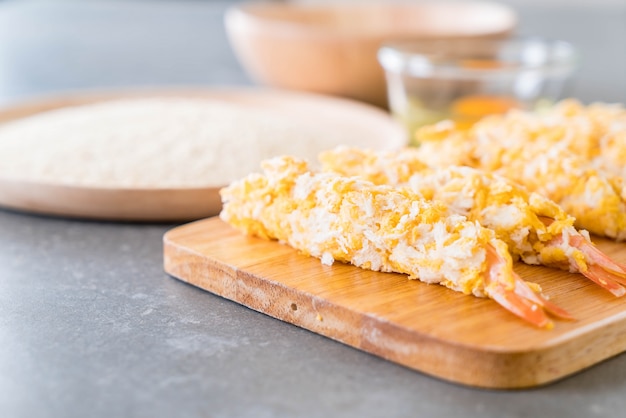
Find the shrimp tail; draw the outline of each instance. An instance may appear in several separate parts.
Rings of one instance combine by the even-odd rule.
[[[595,245],[579,233],[570,237],[570,244],[581,251],[585,257],[586,266],[576,266],[578,270],[582,274],[616,296],[620,297],[626,294],[626,288],[621,285],[626,285],[626,266],[616,262],[610,258],[595,246]]]
[[[584,257],[584,262],[575,258],[570,258],[569,263],[573,271],[577,271],[595,283],[608,291],[617,297],[620,297],[626,294],[626,288],[621,285],[626,285],[626,265],[618,263],[613,260],[599,249],[587,238],[578,231],[573,228],[567,232],[567,238],[562,235],[553,239],[551,245],[561,246],[565,242],[570,246],[580,251]],[[548,226],[555,220],[545,217],[540,218],[544,224]]]
[[[619,280],[614,280],[617,276],[605,270],[600,265],[588,265],[586,270],[580,272],[583,275],[608,291],[617,297],[620,297],[626,294],[626,289],[621,285]]]
[[[507,289],[504,285],[492,286],[489,296],[499,304],[510,312],[537,327],[550,329],[554,327],[553,323],[547,315],[545,310],[539,305],[519,295],[512,290]]]
[[[573,316],[562,308],[553,303],[540,293],[538,293],[531,289],[529,285],[522,279],[516,275],[515,288],[515,293],[520,296],[525,298],[539,305],[552,315],[561,319],[570,320],[576,320]]]
[[[489,297],[509,311],[533,325],[542,328],[551,329],[554,325],[548,314],[565,320],[574,320],[573,316],[535,291],[520,277],[514,271],[509,271],[502,257],[498,255],[497,250],[490,244],[487,248],[487,259],[489,267],[487,274],[487,284],[486,289]]]

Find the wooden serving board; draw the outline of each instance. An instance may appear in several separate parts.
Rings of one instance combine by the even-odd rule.
[[[374,272],[339,263],[329,266],[322,265],[318,259],[302,255],[288,246],[243,235],[215,217],[176,227],[164,235],[164,266],[167,273],[179,279],[263,313],[436,377],[467,385],[491,388],[521,388],[542,385],[579,371],[626,350],[626,299],[615,297],[579,275],[553,269],[516,264],[515,269],[523,278],[539,283],[554,302],[574,315],[578,321],[556,321],[553,330],[536,329],[498,306],[494,301],[461,294],[440,286],[409,280],[404,275]],[[626,262],[626,245],[597,239],[598,246],[619,261]]]

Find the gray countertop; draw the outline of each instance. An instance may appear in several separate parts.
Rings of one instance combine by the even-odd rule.
[[[271,318],[175,280],[162,271],[162,235],[174,225],[92,222],[47,217],[0,210],[0,417],[160,417],[181,416],[242,417],[345,416],[582,417],[619,416],[626,408],[626,355],[618,356],[556,383],[532,390],[494,391],[475,389],[440,381]],[[250,84],[227,45],[221,18],[228,3],[202,2],[85,2],[81,3],[0,1],[0,102],[7,104],[30,97],[77,89],[132,86]],[[592,8],[527,6],[520,10],[521,32],[571,40],[581,48],[584,61],[572,95],[586,101],[626,102],[626,4]]]

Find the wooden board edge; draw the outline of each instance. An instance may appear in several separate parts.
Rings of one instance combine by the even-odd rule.
[[[378,321],[377,324],[363,327],[368,333],[361,346],[357,348],[440,379],[463,385],[488,389],[512,390],[534,388],[548,385],[574,375],[623,352],[626,345],[626,321],[613,322],[602,328],[595,328],[576,338],[566,338],[542,348],[534,350],[512,351],[481,349],[454,344],[454,342],[438,341],[391,324]]]

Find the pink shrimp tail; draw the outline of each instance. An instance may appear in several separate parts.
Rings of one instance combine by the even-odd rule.
[[[572,231],[568,231],[568,244],[577,249],[583,253],[585,260],[584,264],[574,260],[570,260],[570,265],[576,271],[616,296],[620,297],[626,294],[626,288],[621,285],[626,285],[626,265],[618,263],[613,260],[607,255],[600,250],[589,240],[579,232],[572,228]],[[558,245],[562,244],[564,240],[564,236],[559,236],[551,240],[553,244]],[[547,217],[540,217],[541,220],[547,227],[555,220]]]
[[[553,328],[553,323],[547,315],[550,314],[559,318],[569,320],[575,320],[568,312],[549,301],[544,297],[531,289],[525,281],[512,271],[504,272],[503,269],[507,268],[506,264],[495,248],[490,245],[487,248],[487,260],[489,267],[487,274],[487,279],[486,288],[490,297],[507,310],[534,325],[541,328]],[[508,275],[513,278],[514,284],[513,288],[502,279]]]
[[[626,266],[625,266],[614,261],[596,247],[595,245],[580,234],[570,236],[569,241],[571,245],[583,252],[587,266],[576,266],[579,272],[616,296],[620,297],[626,294],[626,288],[621,285],[626,285]]]

